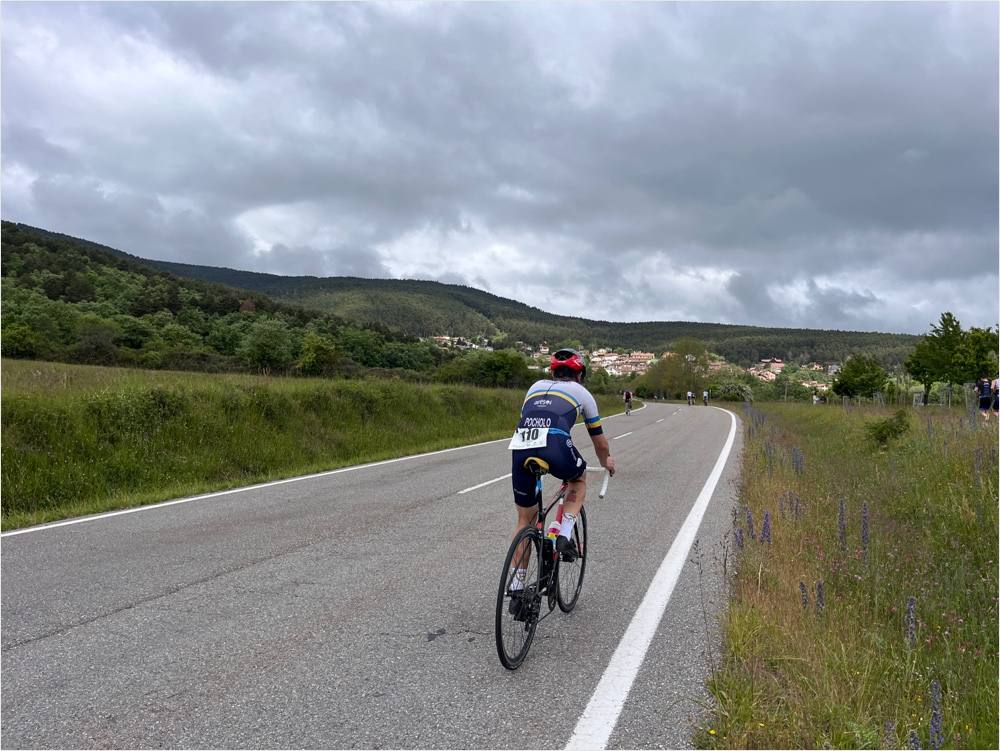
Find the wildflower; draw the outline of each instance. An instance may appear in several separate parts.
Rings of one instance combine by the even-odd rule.
[[[916,640],[916,620],[915,611],[916,599],[914,596],[910,596],[907,601],[907,605],[905,621],[906,627],[906,642],[910,648],[914,647]]]
[[[797,518],[800,517],[802,510],[799,496],[796,494],[794,494],[794,514]]]
[[[793,447],[791,451],[791,456],[793,468],[797,475],[802,475],[804,472],[804,454],[801,449],[797,447]]]
[[[937,680],[933,680],[930,685],[931,703],[930,738],[929,737],[930,745],[935,749],[939,749],[943,741],[941,707],[941,688],[940,684]]]
[[[747,534],[751,540],[756,540],[754,525],[753,515],[751,510],[748,506],[746,509],[746,516]]]
[[[895,721],[887,720],[884,725],[883,748],[891,749],[897,747],[895,728]]]
[[[744,546],[744,537],[742,528],[736,527],[734,531],[735,545],[738,550],[742,550]]]
[[[800,581],[799,586],[802,604],[803,608],[807,608],[809,603],[808,596],[808,591],[806,586],[804,582]]]
[[[838,525],[838,535],[841,548],[846,550],[846,516],[845,501],[843,497],[841,497],[839,502]]]
[[[915,731],[911,730],[908,738],[908,742],[907,747],[910,749],[921,749],[920,740]]]
[[[818,612],[823,612],[825,605],[825,590],[823,581],[821,580],[816,583],[816,607]]]
[[[870,540],[869,517],[869,511],[867,502],[865,502],[862,507],[861,528],[861,540],[863,555],[866,559]]]
[[[762,543],[771,543],[771,525],[769,511],[765,510],[762,525],[760,539]]]
[[[708,731],[710,735],[716,735],[716,731],[717,732],[713,727],[713,729],[709,729],[709,731]]]

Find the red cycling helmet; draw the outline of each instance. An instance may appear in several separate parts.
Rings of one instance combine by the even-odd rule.
[[[572,371],[580,373],[582,378],[586,377],[587,364],[583,356],[575,350],[571,349],[561,349],[552,354],[550,358],[550,368],[554,375],[558,367],[567,367]]]

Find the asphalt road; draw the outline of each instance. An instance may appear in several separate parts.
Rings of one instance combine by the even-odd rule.
[[[531,653],[519,671],[507,672],[497,660],[493,638],[494,597],[514,518],[508,478],[461,495],[459,491],[510,472],[505,443],[488,444],[14,535],[2,538],[2,650],[0,742],[4,748],[98,747],[351,748],[565,748],[654,576],[720,455],[731,428],[730,414],[710,407],[655,404],[604,422],[619,469],[605,500],[597,500],[593,474],[588,501],[590,556],[581,602],[570,616],[558,613],[540,624]],[[607,743],[608,748],[675,748],[689,746],[693,724],[707,701],[704,680],[719,641],[714,615],[723,603],[723,541],[731,521],[740,446],[739,434],[662,619]],[[595,461],[585,430],[574,436],[589,462]]]

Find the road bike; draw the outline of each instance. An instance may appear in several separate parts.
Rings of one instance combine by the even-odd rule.
[[[632,404],[631,400],[630,400],[625,403],[626,408],[625,412],[626,416],[629,416],[631,412],[632,408]]]
[[[537,505],[536,523],[520,530],[511,543],[504,562],[496,600],[495,632],[497,652],[501,663],[509,670],[516,670],[527,656],[538,624],[552,613],[557,605],[563,613],[570,613],[578,602],[583,582],[588,552],[586,509],[581,508],[573,532],[574,551],[560,554],[555,550],[555,535],[545,533],[545,520],[551,510],[555,509],[554,521],[561,522],[564,498],[569,485],[564,481],[548,506],[543,505],[542,478],[548,471],[548,464],[540,458],[530,456],[523,464],[536,478],[535,498]],[[606,495],[609,476],[605,469],[588,467],[588,471],[605,473],[599,497],[603,499]]]

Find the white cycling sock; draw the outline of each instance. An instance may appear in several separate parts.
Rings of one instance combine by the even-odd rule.
[[[514,575],[511,580],[510,590],[514,591],[519,591],[524,589],[526,576],[527,576],[527,569],[523,568],[516,568],[518,569],[513,569]]]
[[[572,539],[573,531],[576,519],[576,515],[564,511],[560,531],[560,535]]]

